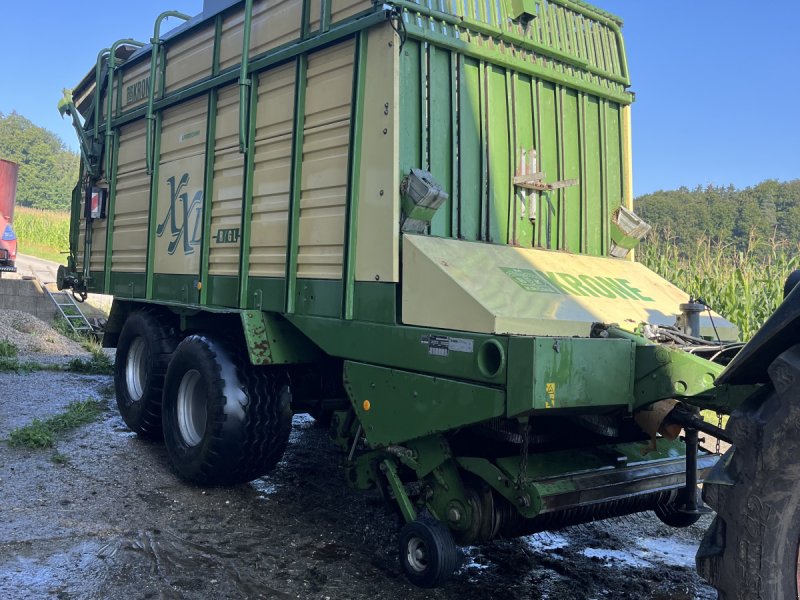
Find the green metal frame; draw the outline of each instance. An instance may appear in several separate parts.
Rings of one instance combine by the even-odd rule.
[[[239,306],[246,309],[248,305],[248,293],[250,257],[250,248],[253,192],[253,174],[255,151],[256,119],[250,119],[248,126],[247,138],[248,142],[244,145],[249,149],[246,153],[244,166],[242,210],[240,246],[239,297]],[[249,95],[249,106],[248,110],[250,114],[256,114],[258,99],[258,80],[248,85]]]
[[[355,265],[357,220],[360,192],[360,178],[361,150],[363,134],[364,100],[366,81],[367,43],[367,33],[363,31],[356,35],[350,131],[348,166],[347,202],[346,206],[343,266],[343,281],[342,318],[352,320],[354,311]],[[329,12],[328,0],[323,1]]]
[[[148,98],[146,114],[146,169],[149,176],[153,171],[153,151],[152,142],[153,130],[155,125],[154,108],[155,90],[157,79],[157,74],[163,42],[161,38],[160,30],[163,23],[167,18],[172,17],[181,19],[187,21],[192,18],[188,15],[175,11],[165,11],[158,16],[155,22],[153,36],[150,41],[151,43],[151,51],[150,82],[148,92]]]
[[[286,266],[286,289],[285,312],[290,314],[295,312],[296,302],[298,246],[300,205],[304,132],[308,58],[306,54],[300,54],[297,58],[295,82],[295,106],[293,131],[291,176],[287,241]]]

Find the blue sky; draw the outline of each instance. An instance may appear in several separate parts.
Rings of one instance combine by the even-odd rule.
[[[773,0],[762,4],[737,0],[595,0],[596,5],[623,17],[630,69],[637,98],[633,111],[634,155],[634,182],[636,195],[660,189],[710,184],[748,186],[767,178],[784,180],[800,178],[800,38],[795,31],[800,18],[800,0]],[[202,11],[202,0],[139,0],[129,3],[89,0],[70,5],[51,1],[14,3],[4,7],[4,30],[0,38],[0,111],[7,113],[14,109],[40,125],[57,132],[71,147],[77,148],[75,136],[67,121],[62,122],[55,108],[63,87],[73,87],[95,62],[97,51],[123,36],[149,41],[155,17],[165,9],[175,9],[193,15]]]

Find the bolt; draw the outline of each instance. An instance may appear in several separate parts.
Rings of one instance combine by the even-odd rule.
[[[449,521],[453,523],[458,523],[462,517],[460,512],[457,507],[451,506],[448,510],[447,516]]]

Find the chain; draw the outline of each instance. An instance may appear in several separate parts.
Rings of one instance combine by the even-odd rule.
[[[528,449],[529,443],[529,438],[530,428],[529,423],[526,419],[525,423],[520,423],[521,433],[522,437],[520,455],[520,461],[517,485],[521,488],[526,484],[527,480]]]
[[[719,412],[717,413],[718,417],[718,428],[722,429],[723,419],[723,414]],[[715,453],[718,455],[720,454],[720,448],[721,442],[719,438],[717,438],[716,441]]]

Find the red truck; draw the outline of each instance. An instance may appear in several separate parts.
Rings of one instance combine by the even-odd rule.
[[[18,165],[10,161],[0,159],[0,272],[16,272],[15,262],[17,253],[17,238],[12,227],[17,181]]]

